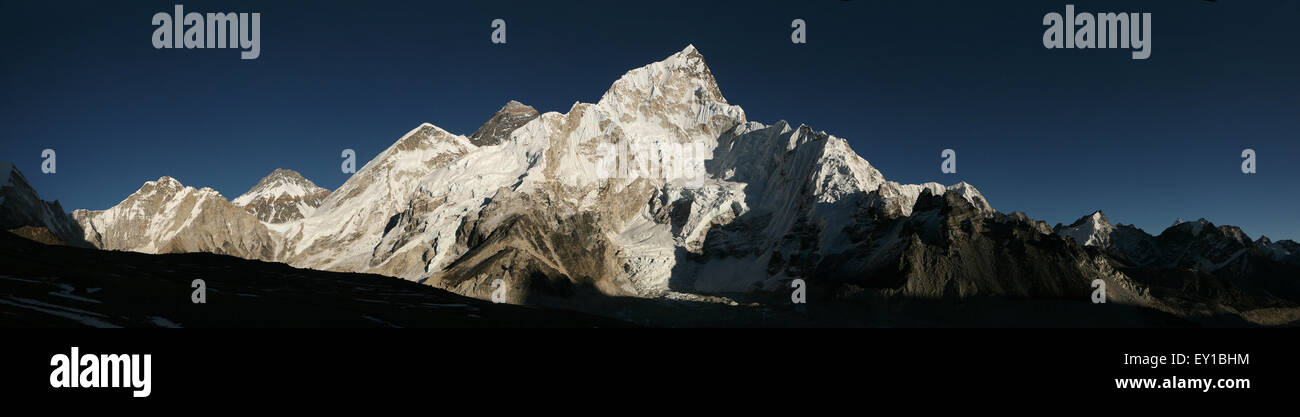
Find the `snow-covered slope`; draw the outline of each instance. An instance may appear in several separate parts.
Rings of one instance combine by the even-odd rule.
[[[375,256],[376,247],[399,219],[395,215],[411,207],[413,193],[423,178],[457,160],[476,147],[463,136],[452,134],[430,124],[423,124],[404,135],[395,143],[369,162],[324,200],[311,216],[286,226],[281,233],[286,249],[284,259],[292,264],[315,268],[345,271],[370,271],[385,260]]]
[[[247,210],[263,222],[272,223],[283,223],[304,218],[311,214],[323,201],[330,194],[329,190],[317,186],[295,171],[284,169],[276,169],[246,193],[234,199],[232,203]]]
[[[76,210],[73,215],[84,230],[84,238],[98,248],[153,253],[207,252],[267,260],[275,259],[277,248],[266,227],[251,214],[227,201],[220,193],[209,188],[198,189],[185,186],[173,178],[164,176],[155,181],[148,181],[137,191],[112,208],[100,211]]]

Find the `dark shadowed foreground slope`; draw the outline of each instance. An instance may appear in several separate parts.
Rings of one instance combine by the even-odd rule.
[[[395,327],[625,327],[626,323],[573,312],[493,303],[458,295],[405,280],[376,275],[326,272],[298,269],[284,265],[210,254],[151,255],[125,252],[103,251],[39,244],[8,233],[0,233],[0,326],[25,327]],[[193,304],[191,282],[201,278],[207,286],[206,304]]]

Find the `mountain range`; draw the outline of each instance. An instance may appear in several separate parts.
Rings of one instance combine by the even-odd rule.
[[[482,299],[492,298],[498,278],[504,284],[506,302],[591,310],[611,299],[737,305],[790,306],[792,286],[806,285],[809,302],[853,307],[944,302],[1057,303],[1076,313],[1090,311],[1097,280],[1104,284],[1106,303],[1155,312],[1131,316],[1142,325],[1157,325],[1170,317],[1193,323],[1291,324],[1300,318],[1300,246],[1292,241],[1251,240],[1238,227],[1181,221],[1154,237],[1130,225],[1114,225],[1099,211],[1070,224],[1051,227],[1020,212],[998,212],[972,184],[901,184],[888,179],[840,138],[809,126],[749,121],[740,107],[727,102],[699,51],[691,45],[663,60],[629,72],[614,82],[597,103],[576,103],[566,112],[542,113],[511,100],[469,137],[425,123],[409,131],[333,191],[322,189],[292,170],[278,169],[233,201],[210,189],[187,187],[169,176],[150,181],[113,208],[99,211],[77,210],[68,217],[56,203],[44,203],[13,168],[3,195],[5,230],[42,226],[60,242],[151,254],[206,252],[318,270],[377,274],[406,279]],[[700,149],[697,176],[677,176],[668,170],[641,170],[639,175],[606,175],[603,150],[630,144],[636,149]],[[626,158],[633,167],[667,165],[666,152],[635,152]]]

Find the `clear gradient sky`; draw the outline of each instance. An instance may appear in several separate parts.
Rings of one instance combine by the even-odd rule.
[[[1021,211],[1055,225],[1102,208],[1113,222],[1134,224],[1156,235],[1179,217],[1240,226],[1252,237],[1300,238],[1300,1],[1071,1],[1080,12],[1152,12],[1153,42],[1150,60],[1132,60],[1127,50],[1046,50],[1042,45],[1044,13],[1064,13],[1065,1],[543,2],[251,2],[185,1],[187,12],[261,12],[261,57],[241,61],[236,50],[155,50],[151,43],[153,13],[172,10],[173,1],[85,2],[4,1],[0,6],[4,44],[0,158],[14,161],[46,200],[60,199],[66,209],[111,207],[149,180],[165,175],[236,198],[275,168],[293,168],[323,187],[335,189],[348,178],[339,169],[341,149],[356,149],[360,166],[421,122],[467,135],[511,98],[543,110],[566,112],[575,101],[594,102],[624,72],[664,58],[692,43],[703,53],[728,101],[743,107],[751,121],[803,123],[844,138],[889,179],[904,182],[971,182],[1002,212]],[[939,154],[947,147],[958,151],[958,174],[941,174]],[[790,22],[797,17],[808,22],[808,44],[790,43]],[[493,18],[506,19],[508,44],[495,46],[489,39]],[[41,149],[58,151],[58,173],[40,174]],[[1242,148],[1258,151],[1258,174],[1240,173]]]

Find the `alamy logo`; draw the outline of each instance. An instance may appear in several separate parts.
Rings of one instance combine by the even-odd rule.
[[[1043,36],[1043,44],[1047,49],[1128,48],[1132,48],[1131,59],[1149,59],[1152,45],[1151,28],[1151,13],[1100,13],[1094,14],[1086,12],[1076,13],[1073,5],[1067,4],[1065,8],[1065,16],[1055,12],[1047,13],[1043,19],[1043,25],[1047,26]]]
[[[78,346],[70,348],[70,355],[58,354],[51,357],[50,364],[54,368],[50,375],[49,384],[55,388],[114,388],[123,387],[134,388],[133,397],[148,397],[151,392],[151,354],[145,354],[105,354],[80,356]]]
[[[652,138],[647,139],[635,139],[610,143],[602,142],[596,146],[596,174],[599,179],[635,179],[640,178],[670,180],[683,180],[693,184],[701,182],[706,178],[705,159],[710,156],[709,151],[702,143],[680,143]]]
[[[152,18],[152,24],[157,26],[152,36],[152,43],[155,49],[173,48],[178,49],[231,48],[241,49],[240,58],[246,60],[257,59],[260,55],[260,13],[210,13],[204,14],[193,12],[185,14],[183,5],[177,4],[174,9],[174,15],[169,15],[165,12],[156,13]]]

